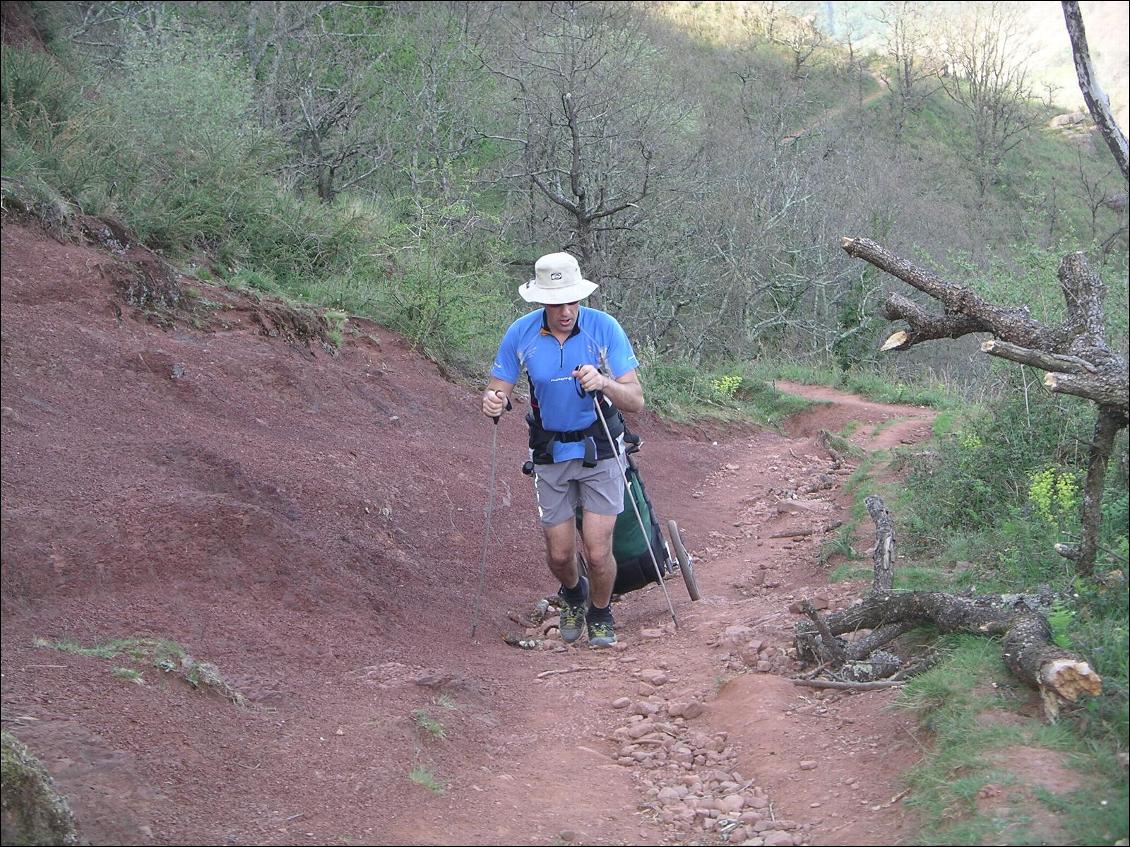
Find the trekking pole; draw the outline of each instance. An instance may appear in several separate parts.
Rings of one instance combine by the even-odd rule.
[[[493,417],[492,438],[490,457],[490,471],[488,487],[488,502],[486,508],[484,538],[478,580],[478,587],[473,612],[471,639],[475,637],[484,587],[486,566],[486,559],[490,535],[496,480],[497,458],[498,425],[501,415]],[[506,404],[507,411],[513,408],[508,397]]]
[[[647,542],[648,550],[659,584],[663,592],[675,626],[676,630],[680,627],[675,612],[653,549],[651,534],[647,530],[632,490],[631,482],[628,476],[626,462],[623,457],[618,442],[612,439],[608,425],[601,408],[599,395],[594,394],[593,399],[597,416],[601,422],[604,434],[612,448],[629,493],[628,499],[631,504],[644,538]]]

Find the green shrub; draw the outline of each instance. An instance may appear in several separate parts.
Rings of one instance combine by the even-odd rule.
[[[250,289],[262,293],[270,293],[279,291],[279,286],[273,275],[268,272],[248,269],[239,271],[230,279],[228,284],[232,287],[240,289]]]
[[[762,424],[774,425],[807,407],[809,402],[794,395],[779,391],[766,380],[766,369],[755,364],[722,360],[705,366],[690,359],[661,354],[649,346],[637,350],[641,363],[641,380],[644,384],[648,406],[663,416],[682,421],[708,420],[756,422]]]
[[[73,814],[67,801],[58,791],[54,781],[40,761],[14,736],[6,731],[0,732],[0,782],[3,790],[0,794],[3,816],[4,844],[51,845],[72,845],[80,843]]]
[[[43,195],[53,190],[71,198],[87,213],[116,217],[133,230],[145,245],[171,254],[202,248],[216,259],[220,272],[244,270],[252,275],[249,284],[259,290],[296,289],[313,278],[333,272],[359,251],[363,222],[357,213],[292,196],[265,174],[273,169],[281,152],[280,140],[261,130],[252,113],[253,91],[248,70],[221,39],[197,33],[128,43],[123,51],[121,68],[100,87],[98,99],[85,100],[57,93],[79,91],[78,81],[67,77],[53,60],[4,47],[4,176],[20,178]]]
[[[1093,425],[1088,406],[1073,399],[1043,395],[1010,394],[990,409],[971,410],[961,427],[940,439],[939,454],[931,462],[917,465],[908,479],[910,494],[906,519],[912,528],[911,537],[927,547],[936,546],[947,530],[995,529],[1014,532],[1018,520],[1034,524],[1025,531],[1052,538],[1061,527],[1036,521],[1041,506],[1030,497],[1034,479],[1052,469],[1051,480],[1074,478],[1083,470],[1086,457],[1078,445],[1086,443]],[[1061,508],[1070,497],[1064,488],[1059,499],[1048,503],[1065,522],[1064,530],[1077,526],[1077,512]]]
[[[81,102],[79,91],[73,81],[55,58],[39,50],[29,50],[4,44],[0,49],[0,111],[4,133],[4,156],[7,160],[9,142],[19,137],[47,142],[65,125]]]

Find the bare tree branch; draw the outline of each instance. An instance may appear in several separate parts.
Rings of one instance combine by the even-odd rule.
[[[890,293],[884,307],[884,314],[890,320],[905,320],[911,327],[911,332],[900,331],[892,335],[883,346],[881,350],[905,349],[925,341],[943,338],[957,338],[970,333],[990,331],[980,320],[961,314],[932,315],[907,298],[897,293]]]
[[[1130,179],[1128,175],[1128,140],[1111,113],[1109,98],[1099,84],[1091,60],[1082,16],[1077,0],[1061,0],[1071,45],[1080,88],[1089,109],[1120,169],[1124,180]]]
[[[1079,357],[1059,355],[1022,347],[997,339],[991,339],[981,343],[980,351],[1012,361],[1049,371],[1078,374],[1095,373],[1097,369],[1094,365]]]
[[[892,319],[906,319],[911,331],[900,330],[889,337],[882,350],[905,349],[924,341],[982,331],[991,332],[995,337],[982,343],[982,352],[1046,370],[1044,385],[1053,392],[1081,397],[1097,404],[1099,414],[1088,474],[1088,490],[1093,501],[1086,499],[1082,510],[1083,540],[1078,550],[1070,550],[1082,574],[1093,570],[1101,512],[1102,481],[1114,431],[1126,426],[1130,409],[1130,381],[1126,359],[1112,350],[1104,338],[1105,324],[1104,301],[1106,289],[1081,252],[1070,253],[1061,261],[1058,276],[1067,311],[1063,325],[1053,328],[1031,318],[1027,310],[1000,307],[893,254],[868,239],[843,238],[842,246],[851,256],[861,258],[933,297],[945,306],[944,316],[930,315],[905,298],[891,294],[885,314]]]
[[[860,258],[900,279],[942,303],[948,316],[963,315],[968,322],[969,331],[987,331],[1021,346],[1049,348],[1061,341],[1057,336],[1062,335],[1032,319],[1027,309],[999,307],[989,303],[966,287],[946,281],[939,276],[893,254],[870,239],[842,238],[843,250],[853,257]],[[955,337],[947,334],[922,338]]]

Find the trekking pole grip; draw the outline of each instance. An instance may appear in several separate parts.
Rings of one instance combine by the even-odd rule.
[[[506,402],[505,411],[511,411],[513,407],[510,399],[507,395]],[[502,414],[493,416],[493,421],[496,426],[499,422]]]

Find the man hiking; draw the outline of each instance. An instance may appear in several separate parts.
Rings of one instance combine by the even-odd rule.
[[[494,419],[502,414],[523,368],[530,384],[529,440],[538,511],[545,535],[548,567],[561,585],[560,633],[565,643],[577,642],[587,625],[588,643],[593,648],[606,648],[617,642],[610,605],[616,570],[612,543],[615,520],[624,507],[624,480],[616,454],[622,447],[623,425],[617,410],[636,412],[644,407],[643,391],[637,376],[638,361],[622,326],[609,314],[579,305],[598,285],[583,278],[576,258],[563,252],[544,255],[535,263],[535,277],[518,289],[524,300],[544,307],[516,320],[505,332],[482,399],[482,413]],[[583,510],[581,532],[589,579],[580,574],[576,552],[575,508]],[[600,403],[609,434],[597,415],[594,403]]]

